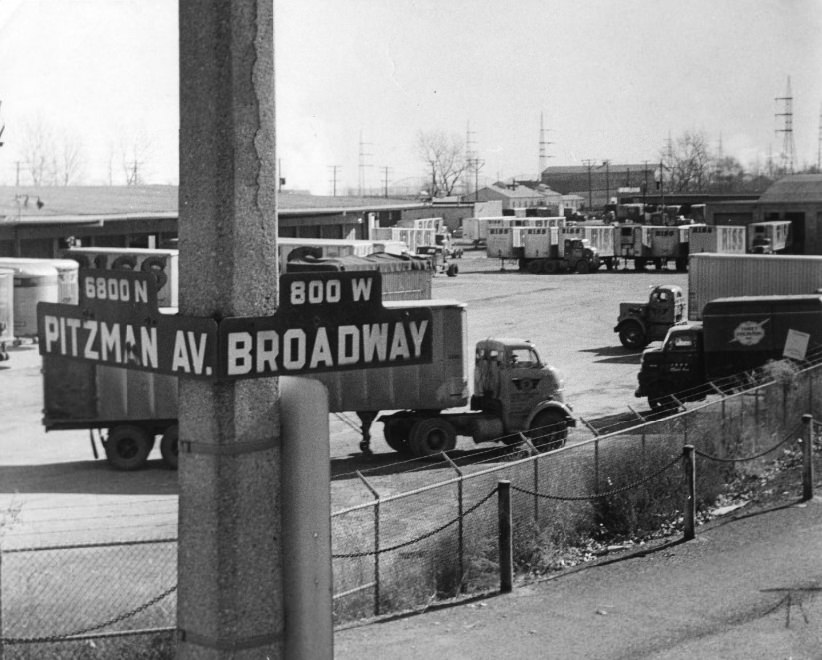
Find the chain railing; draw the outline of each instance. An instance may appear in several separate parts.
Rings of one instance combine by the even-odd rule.
[[[784,380],[768,381],[730,395],[715,391],[701,404],[666,414],[630,415],[608,434],[594,428],[586,439],[579,430],[570,445],[557,451],[538,453],[534,447],[542,437],[555,438],[552,427],[511,438],[510,446],[478,451],[472,463],[447,455],[400,463],[401,475],[451,471],[453,477],[395,494],[396,465],[354,474],[370,496],[332,514],[332,557],[334,573],[334,611],[336,623],[401,611],[423,609],[435,601],[499,589],[508,558],[520,579],[527,579],[586,560],[600,551],[589,547],[592,539],[607,547],[654,534],[690,533],[694,511],[708,509],[736,475],[759,471],[766,460],[799,440],[807,468],[803,470],[803,496],[813,489],[813,446],[821,429],[810,415],[822,416],[822,391],[815,369],[808,368]],[[176,540],[164,539],[147,542],[85,544],[7,549],[0,554],[0,649],[3,660],[57,645],[94,644],[115,656],[114,639],[146,634],[172,649],[176,601]],[[511,548],[500,548],[500,512],[493,500],[501,481],[509,482]],[[689,459],[683,460],[683,447],[692,448]]]

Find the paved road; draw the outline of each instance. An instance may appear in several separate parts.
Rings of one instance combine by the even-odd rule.
[[[700,531],[695,541],[664,546],[648,554],[580,570],[552,580],[515,589],[513,593],[404,618],[339,631],[334,639],[336,659],[451,660],[519,658],[636,660],[643,659],[822,659],[822,499],[734,519],[717,521]]]

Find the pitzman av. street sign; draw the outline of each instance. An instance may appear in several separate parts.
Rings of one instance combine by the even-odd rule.
[[[79,270],[79,305],[40,303],[38,307],[38,337],[41,354],[95,362],[108,365],[191,377],[232,379],[358,369],[431,362],[432,350],[431,309],[424,307],[385,308],[382,304],[381,275],[375,271],[286,274],[280,278],[281,304],[275,315],[263,317],[234,317],[218,320],[161,313],[157,305],[156,283],[152,274],[133,271]]]

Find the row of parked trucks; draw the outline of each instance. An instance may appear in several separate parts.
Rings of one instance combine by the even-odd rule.
[[[587,223],[571,224],[564,218],[518,218],[505,216],[496,218],[473,219],[469,226],[479,222],[485,227],[485,247],[488,258],[517,261],[520,269],[535,273],[577,272],[586,273],[595,271],[603,265],[610,271],[621,262],[632,261],[635,270],[641,271],[652,264],[659,271],[672,266],[679,272],[687,270],[689,255],[703,253],[752,254],[781,253],[790,247],[790,221],[771,221],[746,225],[654,225],[622,223],[604,225]]]

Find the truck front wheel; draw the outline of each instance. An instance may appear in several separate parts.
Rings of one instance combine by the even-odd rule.
[[[591,269],[589,262],[581,258],[576,265],[576,269],[577,273],[582,274],[588,274]]]
[[[619,334],[620,341],[625,348],[634,349],[639,349],[644,348],[647,344],[647,340],[644,332],[639,323],[633,322],[627,322],[620,327]]]
[[[421,457],[433,455],[453,450],[456,445],[456,432],[453,426],[446,420],[439,418],[427,418],[417,421],[411,429],[408,443],[410,451],[414,456]]]
[[[554,410],[544,410],[536,415],[532,421],[528,430],[525,434],[539,451],[552,451],[564,447],[567,437],[567,422],[564,415],[560,411]]]
[[[161,454],[164,462],[170,469],[178,470],[178,444],[179,430],[177,424],[173,424],[166,429],[161,438],[160,447]]]
[[[153,446],[153,436],[144,428],[134,425],[120,425],[111,429],[105,444],[105,451],[108,462],[115,468],[126,471],[134,471],[144,467],[148,456]]]

